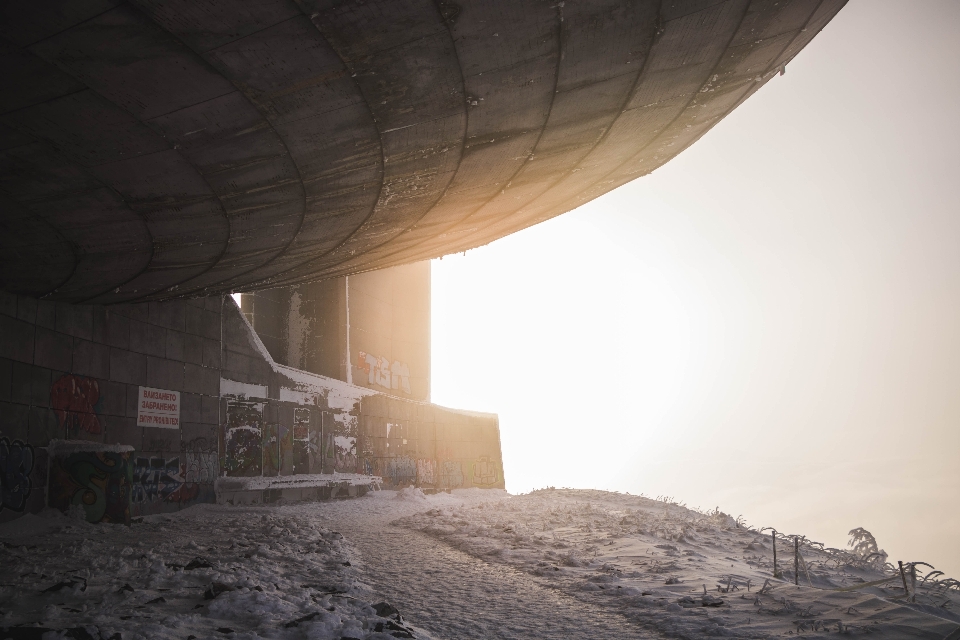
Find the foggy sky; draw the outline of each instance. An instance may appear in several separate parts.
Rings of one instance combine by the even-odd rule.
[[[842,547],[854,526],[870,529],[894,561],[926,561],[960,579],[960,207],[957,202],[960,128],[960,2],[903,3],[854,0],[786,69],[687,151],[656,172],[563,216],[474,251],[433,263],[433,401],[443,405],[499,412],[507,486],[513,493],[547,485],[598,488],[670,496],[694,506],[723,509],[750,522]]]

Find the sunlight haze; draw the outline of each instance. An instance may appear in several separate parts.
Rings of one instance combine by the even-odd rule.
[[[893,561],[926,561],[953,576],[960,572],[960,329],[960,218],[956,201],[960,100],[960,3],[926,3],[907,20],[905,3],[851,2],[786,70],[668,165],[572,212],[479,249],[433,262],[433,402],[499,413],[507,489],[516,493],[551,485],[673,496],[679,502],[743,516],[752,527],[770,526],[842,548],[854,527],[871,530]]]

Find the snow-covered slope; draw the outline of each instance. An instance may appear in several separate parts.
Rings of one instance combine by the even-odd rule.
[[[413,488],[341,502],[249,507],[202,505],[170,515],[148,517],[132,526],[91,524],[50,511],[0,526],[0,638],[297,638],[385,640],[392,638],[627,638],[784,637],[829,638],[845,635],[941,640],[960,626],[958,584],[923,569],[913,587],[907,565],[908,598],[899,573],[884,565],[871,539],[861,533],[859,550],[828,550],[801,538],[800,585],[794,585],[794,539],[777,536],[779,578],[773,575],[772,533],[747,528],[721,512],[702,513],[665,501],[598,491],[546,490],[514,497],[501,491],[472,489],[428,496]]]
[[[453,509],[432,509],[396,522],[444,541],[487,562],[512,566],[584,601],[611,607],[644,627],[677,638],[727,637],[764,638],[785,636],[828,637],[838,634],[868,634],[877,638],[943,638],[960,626],[958,582],[934,575],[925,582],[923,571],[913,588],[909,563],[906,574],[910,597],[904,597],[903,579],[880,552],[870,556],[871,544],[862,544],[859,552],[829,549],[798,536],[800,557],[795,560],[794,537],[745,527],[723,512],[701,513],[667,501],[600,491],[544,490],[491,503]],[[778,546],[778,577],[774,577],[773,538]],[[794,585],[794,567],[799,568],[799,585]]]

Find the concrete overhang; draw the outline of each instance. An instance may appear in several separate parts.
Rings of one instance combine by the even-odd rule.
[[[788,63],[843,6],[844,0],[692,0],[687,2],[594,0],[337,0],[44,0],[4,3],[0,32],[0,289],[71,302],[112,303],[164,299],[289,285],[407,263],[470,249],[564,213],[664,164],[703,135]]]

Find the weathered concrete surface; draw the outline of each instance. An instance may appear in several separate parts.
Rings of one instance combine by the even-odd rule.
[[[216,500],[241,503],[327,499],[360,495],[372,484],[394,487],[416,486],[432,492],[467,487],[503,489],[505,482],[497,415],[450,409],[371,387],[365,388],[276,363],[229,296],[106,306],[61,303],[0,292],[0,523],[51,507],[64,510],[81,505],[90,522],[126,522],[133,517],[169,512]],[[175,424],[143,422],[140,399],[145,389],[178,395]]]
[[[555,216],[653,170],[690,145],[788,63],[841,8],[845,0],[637,0],[457,0],[216,0],[200,3],[189,0],[43,0],[4,4],[0,28],[0,289],[72,302],[128,302],[289,285],[421,260],[478,246]]]
[[[241,295],[241,305],[244,315],[277,363],[408,399],[430,402],[431,380],[430,309],[431,269],[429,260],[295,286],[266,289]]]

